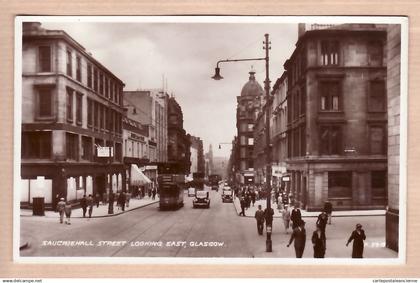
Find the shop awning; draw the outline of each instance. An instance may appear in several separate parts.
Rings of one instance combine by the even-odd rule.
[[[133,164],[131,166],[131,174],[130,185],[142,185],[152,183],[150,179],[139,169],[137,165]]]

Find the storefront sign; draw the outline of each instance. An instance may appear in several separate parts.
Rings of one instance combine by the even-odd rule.
[[[113,148],[107,147],[97,147],[97,157],[111,157],[109,156],[113,157]]]

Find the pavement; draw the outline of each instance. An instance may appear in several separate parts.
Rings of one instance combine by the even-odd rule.
[[[124,213],[130,211],[144,207],[149,205],[154,204],[159,202],[159,196],[157,195],[155,199],[149,198],[147,196],[141,199],[131,198],[128,207],[126,206],[124,211],[114,203],[114,214],[108,214],[108,204],[99,204],[99,208],[94,205],[92,213],[92,218],[108,217],[112,216],[116,216]],[[58,219],[59,216],[57,212],[49,210],[45,211],[45,216],[33,216],[31,209],[20,209],[20,215],[26,217],[28,216],[54,218]],[[83,218],[83,212],[82,208],[73,208],[72,210],[71,219],[76,218]],[[86,217],[89,215],[86,211]]]
[[[340,217],[361,216],[384,216],[386,212],[385,210],[348,210],[344,211],[333,211],[332,217]],[[265,200],[257,200],[253,206],[251,202],[250,207],[245,210],[245,216],[254,218],[256,212],[259,204],[260,206],[261,204],[263,211],[266,207],[267,201]],[[317,217],[322,211],[317,211],[309,212],[300,208],[302,217]],[[281,211],[277,207],[277,203],[272,203],[272,207],[274,210],[274,217],[281,218]],[[239,198],[235,197],[234,202],[235,208],[238,216],[241,209]]]
[[[160,211],[156,202],[137,209],[130,210],[123,214],[118,214],[113,217],[100,217],[89,219],[78,218],[72,219],[72,225],[60,224],[57,217],[20,217],[20,241],[30,243],[29,247],[20,251],[21,257],[71,257],[75,256],[100,257],[229,257],[252,258],[295,258],[294,247],[286,248],[290,237],[290,231],[285,231],[281,220],[277,218],[273,220],[273,252],[269,253],[265,252],[266,237],[258,235],[255,219],[248,217],[239,217],[234,203],[222,203],[220,193],[210,192],[211,204],[209,209],[204,208],[194,209],[192,205],[192,197],[184,197],[184,207],[170,211]],[[351,258],[351,244],[347,248],[345,244],[356,223],[361,223],[366,234],[364,258],[396,258],[399,254],[385,247],[385,215],[369,215],[362,218],[358,216],[338,217],[327,228],[327,247],[326,258]],[[313,257],[311,235],[315,226],[316,218],[310,217],[306,219],[307,241],[304,257],[309,258]]]

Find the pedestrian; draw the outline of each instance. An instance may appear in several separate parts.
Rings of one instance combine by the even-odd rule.
[[[63,223],[64,213],[65,213],[65,209],[66,201],[65,203],[64,198],[60,198],[60,200],[57,204],[57,205],[56,209],[59,214],[60,219],[60,223]]]
[[[296,258],[302,258],[306,242],[306,238],[305,221],[301,220],[298,226],[293,231],[287,247],[289,247],[294,240],[294,245],[296,256]]]
[[[361,224],[357,224],[356,226],[356,230],[353,231],[346,244],[347,247],[352,240],[353,242],[352,258],[363,258],[364,242],[366,238],[366,236]]]
[[[58,202],[60,201],[60,197],[59,194],[56,194],[55,198],[54,199],[54,206],[55,212],[58,212],[57,207]]]
[[[245,196],[245,200],[246,208],[247,210],[250,206],[251,198],[250,200],[250,195],[249,191],[246,191]]]
[[[149,200],[152,196],[152,189],[148,189],[148,194]]]
[[[324,210],[322,213],[318,215],[318,218],[316,222],[316,225],[319,225],[322,232],[325,233],[326,226],[328,222],[328,216],[326,212]]]
[[[157,193],[157,189],[154,187],[152,190],[152,200],[156,200],[155,199]]]
[[[261,205],[258,205],[258,209],[255,213],[255,217],[257,222],[257,230],[259,235],[263,235],[264,221],[265,219],[264,212]]]
[[[119,204],[123,212],[124,210],[125,212],[125,203],[126,201],[124,192],[121,192],[119,195],[118,199],[117,200],[117,201]]]
[[[83,213],[83,218],[87,217],[86,216],[87,208],[87,202],[86,195],[83,195],[82,200],[81,198],[80,203]]]
[[[129,203],[131,198],[131,193],[130,192],[126,192],[126,207],[128,208],[129,207]]]
[[[98,208],[100,203],[100,197],[99,193],[96,193],[95,198],[96,207]]]
[[[71,214],[72,210],[72,207],[69,201],[67,201],[64,209],[66,217],[66,219],[65,223],[69,225],[71,224],[70,221]]]
[[[323,232],[321,226],[319,225],[317,225],[317,227],[312,236],[312,241],[314,252],[314,258],[323,258],[325,257],[326,245],[326,241],[325,232]]]
[[[246,204],[244,196],[243,198],[242,196],[240,200],[241,212],[240,211],[239,215],[245,216],[245,210]]]
[[[108,210],[108,214],[113,214],[114,208],[114,201],[115,197],[113,191],[110,191],[109,196]]]
[[[301,212],[297,205],[294,205],[294,207],[291,213],[292,229],[293,229],[297,228],[302,220],[301,216]]]
[[[254,206],[256,199],[256,194],[254,188],[251,192],[251,199],[252,205],[254,208]]]
[[[328,201],[327,200],[324,204],[324,210],[326,213],[328,217],[328,224],[331,225],[332,215],[332,209],[333,211],[332,203]]]
[[[271,207],[264,209],[264,216],[266,224],[266,227],[270,226],[271,227],[272,227],[274,211]]]
[[[286,234],[288,234],[288,230],[290,226],[290,221],[291,217],[290,210],[289,210],[287,205],[285,205],[283,210],[282,211],[282,217]]]
[[[93,210],[94,201],[92,196],[90,193],[87,199],[88,212],[89,218],[91,218]]]

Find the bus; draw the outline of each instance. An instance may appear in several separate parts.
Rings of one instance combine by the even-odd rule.
[[[158,181],[160,197],[159,203],[159,207],[161,210],[168,209],[178,209],[184,205],[184,191],[185,177],[182,171],[180,164],[176,163],[158,163]]]

